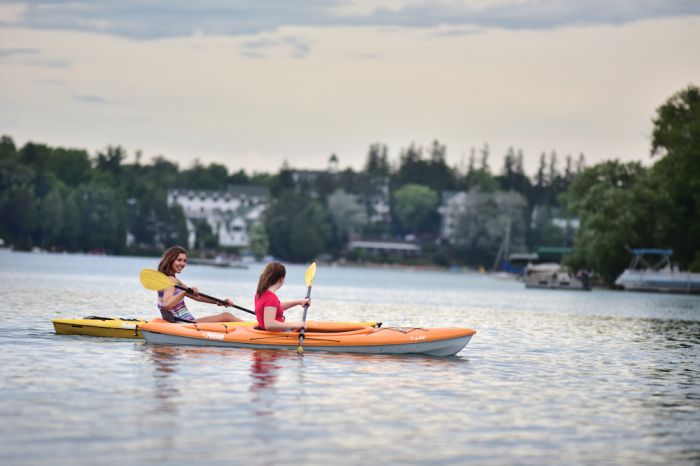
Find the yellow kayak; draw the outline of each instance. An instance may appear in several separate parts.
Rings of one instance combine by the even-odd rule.
[[[62,318],[52,319],[53,324],[56,334],[69,335],[79,335],[116,338],[143,339],[140,329],[142,325],[148,322],[157,323],[166,323],[164,319],[157,318],[150,320],[116,318],[93,316],[89,316],[81,319],[66,319]],[[349,331],[369,327],[379,327],[382,323],[372,322],[333,322],[332,327],[338,331]],[[257,326],[257,321],[247,321],[243,322],[232,322],[218,323],[223,324],[227,327],[253,327]],[[310,326],[325,326],[329,323],[311,321],[306,324]],[[178,325],[190,326],[194,324],[183,323]]]

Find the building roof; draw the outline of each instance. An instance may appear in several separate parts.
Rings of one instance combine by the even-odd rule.
[[[220,196],[226,196],[224,195],[234,196],[245,195],[251,197],[268,197],[268,191],[267,187],[259,185],[229,185],[226,190],[212,190],[190,189],[174,189],[169,191],[169,194],[178,195],[190,195],[211,197],[215,195]]]
[[[631,249],[636,254],[660,255],[671,256],[674,250],[670,249],[665,249],[645,248]]]
[[[390,250],[413,251],[418,251],[420,250],[419,246],[411,243],[393,242],[365,241],[352,241],[348,244],[350,249],[358,248],[363,249],[375,249]]]

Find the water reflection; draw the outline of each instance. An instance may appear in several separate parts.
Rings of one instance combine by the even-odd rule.
[[[254,393],[267,389],[274,390],[274,384],[277,379],[277,373],[281,367],[277,361],[281,358],[281,352],[273,350],[253,350],[251,353],[252,362],[250,371],[251,379],[250,391]]]
[[[268,350],[252,350],[251,355],[250,377],[251,383],[249,389],[251,396],[251,402],[253,406],[253,415],[260,418],[273,417],[275,409],[275,400],[277,396],[276,384],[281,366],[279,361],[283,356],[282,351]]]
[[[176,399],[180,396],[180,392],[176,384],[171,376],[177,373],[181,354],[178,348],[170,346],[148,346],[149,352],[149,356],[154,366],[154,388],[153,398],[156,402],[155,410],[173,414],[177,413],[177,406]]]

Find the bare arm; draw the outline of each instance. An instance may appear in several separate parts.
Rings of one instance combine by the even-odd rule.
[[[281,302],[281,306],[283,310],[286,310],[290,308],[298,305],[302,305],[302,306],[307,304],[310,305],[310,299],[304,298],[305,299],[287,301]]]
[[[277,308],[270,306],[266,306],[263,311],[264,315],[264,325],[267,330],[276,331],[298,329],[305,327],[305,323],[301,322],[280,322],[275,319]]]
[[[211,304],[223,305],[227,307],[229,306],[233,306],[233,301],[229,298],[223,299],[226,304],[222,304],[212,299],[206,298],[200,295],[198,288],[194,287],[191,288],[186,285],[182,282],[178,281],[177,284],[185,288],[190,288],[193,292],[188,292],[182,291],[177,295],[184,294],[180,299],[185,296],[200,302]],[[177,302],[176,300],[172,305],[174,306],[179,300],[179,298]]]
[[[200,302],[211,304],[216,304],[216,305],[229,307],[234,305],[233,301],[229,298],[226,298],[223,300],[225,304],[223,304],[218,301],[200,296],[197,289],[193,287],[193,291],[197,294],[191,293],[187,293],[187,297],[191,298]]]

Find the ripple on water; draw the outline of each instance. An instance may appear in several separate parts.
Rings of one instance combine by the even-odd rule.
[[[643,463],[696,464],[700,459],[700,301],[698,297],[594,291],[585,293],[525,290],[520,283],[459,274],[319,268],[309,317],[315,320],[380,320],[386,325],[467,326],[478,331],[468,346],[455,357],[443,358],[311,353],[235,349],[150,346],[142,342],[54,335],[50,318],[92,315],[152,317],[156,297],[138,284],[138,270],[154,266],[154,258],[101,258],[0,253],[0,280],[6,292],[0,307],[0,417],[0,461],[4,464],[80,465],[166,462],[170,464],[356,464],[369,461],[380,464],[556,464]],[[233,272],[204,267],[188,267],[186,280],[215,295],[230,296],[249,308],[259,268]],[[303,266],[290,266],[282,299],[303,295]],[[210,307],[195,302],[191,308],[196,315],[213,311]],[[290,312],[292,320],[301,316],[298,310]]]

